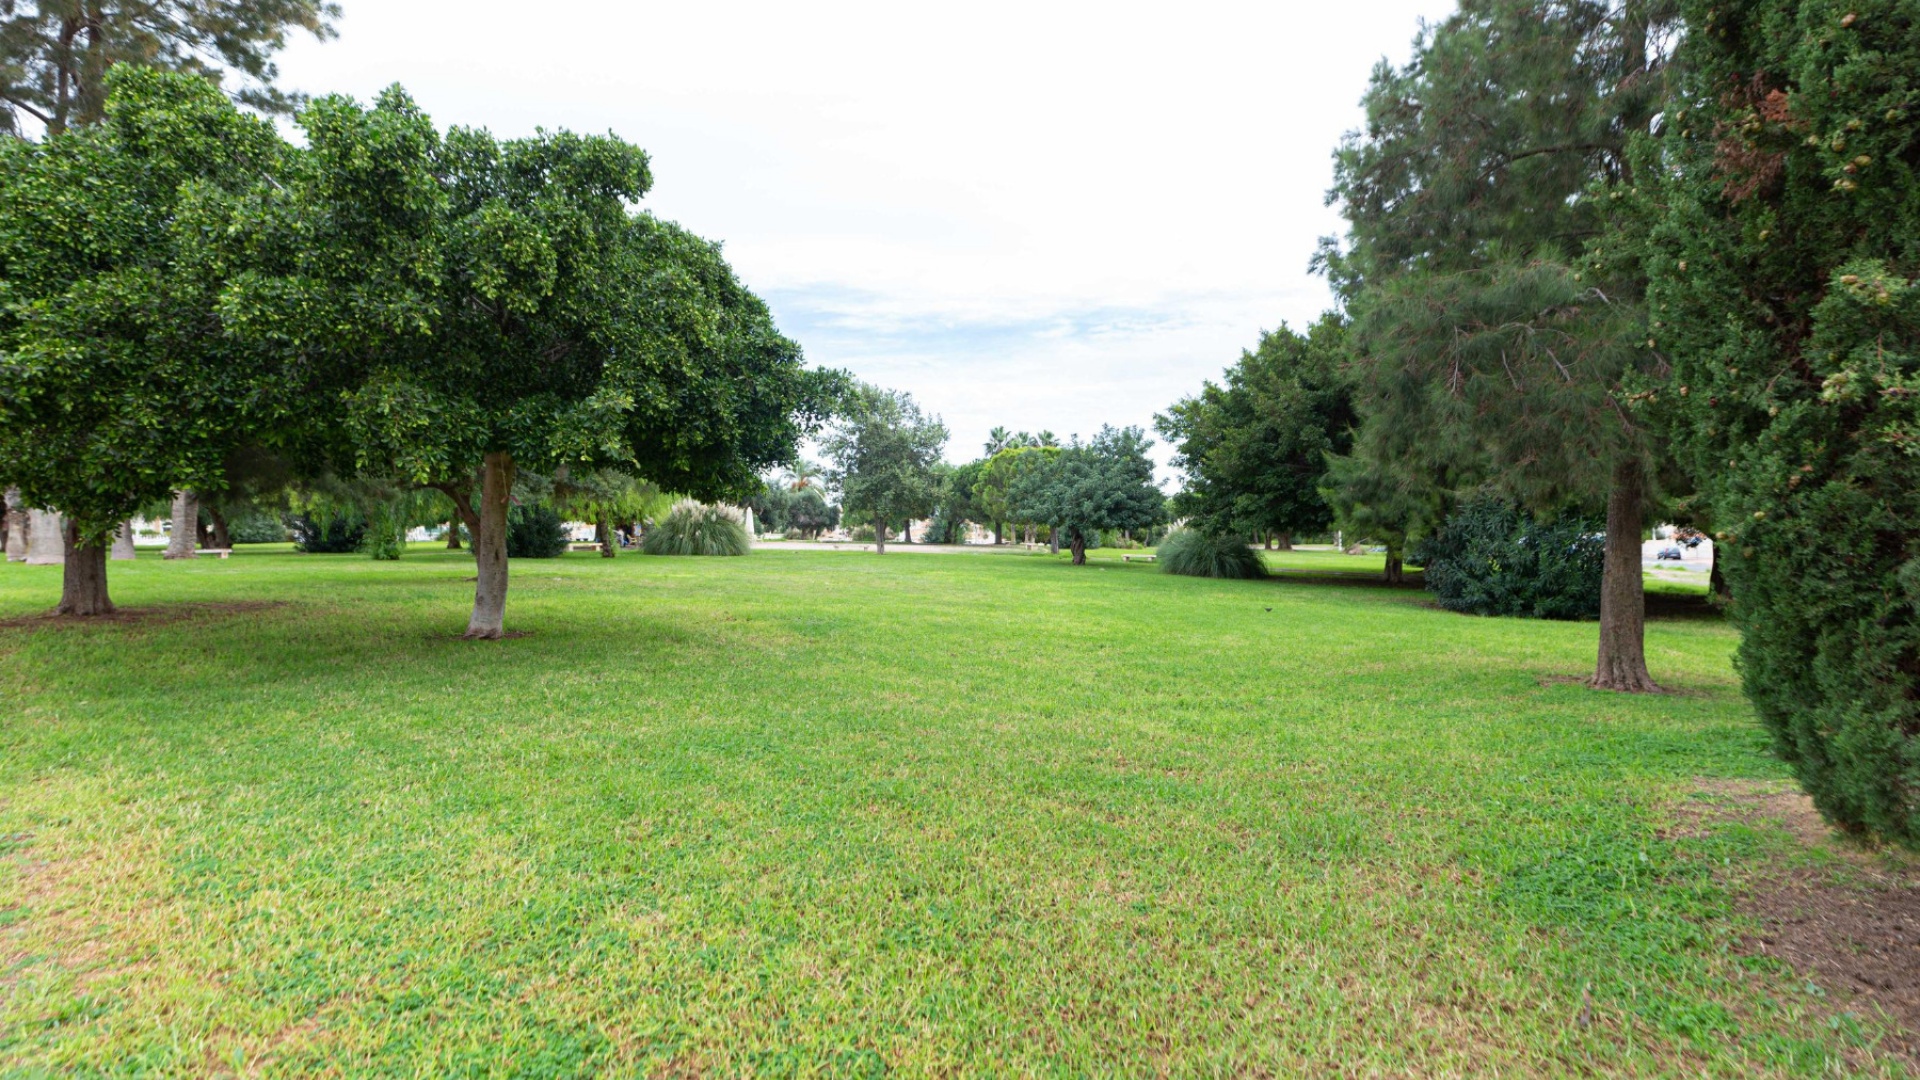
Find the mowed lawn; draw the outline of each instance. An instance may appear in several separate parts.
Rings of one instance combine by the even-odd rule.
[[[1075,569],[1062,558],[762,551],[742,560],[592,556],[514,563],[506,642],[463,643],[471,560],[417,547],[400,562],[244,551],[227,562],[112,564],[114,598],[145,616],[91,627],[28,619],[56,600],[58,569],[0,566],[0,1075],[831,1075],[1818,1074],[1872,1067],[1883,1027],[1774,963],[1742,957],[1739,888],[1757,869],[1815,857],[1783,828],[1702,816],[1728,781],[1782,779],[1730,667],[1735,634],[1713,617],[1653,623],[1650,665],[1675,694],[1636,698],[1587,692],[1594,626],[1460,617],[1426,607],[1420,592],[1292,581],[1210,583],[1106,561]]]

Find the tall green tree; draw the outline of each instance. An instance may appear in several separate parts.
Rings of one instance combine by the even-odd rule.
[[[1021,443],[1004,447],[988,457],[974,482],[972,490],[974,506],[983,516],[982,522],[993,529],[996,545],[1002,542],[1009,520],[1024,527],[1028,543],[1033,541],[1033,528],[1040,523],[1033,519],[1018,520],[1013,517],[1015,507],[1012,491],[1021,479],[1044,466],[1059,454],[1059,448],[1050,446],[1031,446]]]
[[[272,59],[290,32],[303,30],[322,40],[333,37],[339,6],[327,0],[11,0],[0,6],[0,133],[22,134],[31,119],[51,135],[104,118],[109,90],[107,73],[117,65],[147,66],[201,76],[218,83],[233,75],[232,95],[242,104],[266,112],[289,112],[298,99],[276,86],[277,69]]]
[[[1257,349],[1244,352],[1220,385],[1206,383],[1198,395],[1181,400],[1155,419],[1157,428],[1175,448],[1174,465],[1184,471],[1187,482],[1174,500],[1174,513],[1215,535],[1279,536],[1285,544],[1294,533],[1325,529],[1332,513],[1323,493],[1328,455],[1346,452],[1356,420],[1351,379],[1344,362],[1344,319],[1329,314],[1302,336],[1286,328],[1263,334]]]
[[[1009,495],[1015,518],[1046,523],[1067,541],[1073,565],[1085,565],[1087,548],[1103,530],[1146,529],[1164,520],[1166,498],[1153,480],[1153,465],[1147,454],[1152,442],[1136,427],[1116,429],[1106,425],[1091,441],[1062,449],[1016,481]]]
[[[1682,461],[1698,482],[1731,588],[1743,685],[1776,744],[1822,812],[1839,824],[1920,845],[1920,77],[1920,3],[1915,0],[1765,0],[1729,5],[1691,0],[1675,120],[1648,155],[1663,167],[1644,197],[1653,335],[1674,366],[1664,389],[1650,386],[1645,408],[1664,419]]]
[[[1669,44],[1679,31],[1671,0],[1465,0],[1456,14],[1423,30],[1410,65],[1377,69],[1366,99],[1367,127],[1349,136],[1336,155],[1336,198],[1350,226],[1344,243],[1323,248],[1322,260],[1354,319],[1361,407],[1379,450],[1414,472],[1431,471],[1437,453],[1474,454],[1488,479],[1535,510],[1554,510],[1571,501],[1606,508],[1608,547],[1594,687],[1631,691],[1658,690],[1645,664],[1640,542],[1660,445],[1625,397],[1665,366],[1644,330],[1644,271],[1632,260],[1589,262],[1590,247],[1605,227],[1610,201],[1637,182],[1629,146],[1649,129],[1664,102]]]
[[[823,443],[832,466],[830,476],[841,497],[842,510],[848,518],[870,520],[875,528],[876,550],[883,555],[889,525],[932,514],[941,492],[936,468],[949,433],[938,417],[926,415],[907,393],[861,384],[848,395],[839,418]]]
[[[551,132],[513,141],[458,127],[441,134],[397,87],[369,108],[340,97],[320,99],[300,115],[309,145],[287,183],[260,186],[235,228],[249,272],[226,298],[236,326],[262,344],[305,357],[340,386],[339,443],[328,451],[344,470],[400,479],[445,491],[471,532],[478,571],[468,638],[501,637],[509,578],[506,545],[508,509],[517,473],[620,468],[666,489],[711,499],[745,496],[768,466],[793,459],[798,441],[817,424],[834,379],[803,368],[799,348],[778,333],[764,304],[737,281],[715,245],[629,208],[652,183],[645,153],[614,137]]]
[[[206,257],[201,243],[229,195],[282,168],[286,150],[267,122],[243,115],[205,79],[130,67],[114,72],[104,123],[31,142],[0,137],[0,460],[29,505],[56,508],[66,519],[68,555],[59,612],[86,616],[112,613],[105,566],[114,531],[132,514],[179,485],[221,487],[227,458],[253,431],[286,419],[310,383],[303,374],[233,340],[219,305],[230,268]]]

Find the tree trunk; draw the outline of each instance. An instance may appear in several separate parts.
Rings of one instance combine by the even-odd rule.
[[[1401,584],[1404,579],[1404,571],[1402,558],[1397,549],[1390,548],[1387,554],[1385,562],[1385,581],[1390,584]]]
[[[27,515],[17,488],[8,488],[4,495],[4,509],[7,526],[5,548],[5,559],[11,562],[24,561],[27,556]]]
[[[1081,566],[1086,564],[1085,547],[1085,539],[1083,534],[1079,529],[1071,530],[1070,539],[1071,559],[1072,565]]]
[[[191,490],[182,489],[175,492],[172,508],[172,522],[168,545],[163,555],[167,560],[195,558],[198,523],[198,499]]]
[[[498,639],[504,635],[504,612],[509,580],[507,548],[508,514],[515,468],[511,455],[503,450],[485,454],[478,527],[473,530],[472,538],[477,570],[475,599],[469,626],[464,636],[468,639]]]
[[[994,536],[994,544],[997,546],[1004,543],[1005,522],[997,523],[993,528]]]
[[[1645,613],[1641,537],[1644,478],[1640,462],[1631,459],[1615,467],[1608,503],[1598,656],[1591,687],[1626,692],[1660,692],[1647,669],[1644,650]]]
[[[1730,602],[1732,598],[1731,586],[1723,572],[1719,544],[1715,542],[1712,549],[1712,560],[1710,572],[1710,597],[1722,603]]]
[[[1050,554],[1057,556],[1060,550],[1060,528],[1057,526],[1050,526],[1049,536],[1050,538]]]
[[[461,522],[457,517],[449,521],[448,525],[446,549],[457,551],[462,549],[460,537]]]
[[[29,512],[29,525],[27,533],[28,546],[25,562],[30,565],[60,565],[66,561],[66,523],[60,514],[36,509]]]
[[[82,538],[76,524],[68,523],[64,530],[65,559],[62,594],[56,614],[67,616],[90,617],[111,615],[116,611],[107,590],[107,569],[108,543],[105,537]]]
[[[908,544],[913,542],[911,531],[911,519],[908,519],[903,526],[903,535],[902,542]]]
[[[211,538],[212,542],[210,546],[215,549],[228,550],[232,548],[230,529],[223,513],[217,508],[209,507],[207,512],[212,522]]]
[[[597,519],[596,528],[601,546],[601,557],[610,559],[617,557],[618,545],[618,539],[617,530],[610,521],[607,515],[603,514]]]
[[[1284,551],[1293,551],[1293,544],[1290,532],[1279,532],[1276,539],[1277,550]]]
[[[136,558],[133,522],[130,520],[122,523],[115,533],[110,558],[116,561],[130,561]]]
[[[1269,532],[1263,533],[1264,543],[1266,550],[1274,550],[1274,540],[1273,533]]]
[[[874,520],[874,526],[876,546],[876,552],[884,555],[887,530],[884,520],[880,515],[876,514]]]

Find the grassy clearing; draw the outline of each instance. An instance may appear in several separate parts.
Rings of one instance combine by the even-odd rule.
[[[226,562],[113,564],[116,601],[161,609],[143,620],[83,627],[16,621],[53,603],[57,570],[0,566],[0,657],[9,714],[0,731],[0,1072],[307,1075],[882,1074],[1684,1073],[1806,1075],[1895,1068],[1875,1055],[1883,1026],[1772,964],[1739,958],[1733,902],[1746,874],[1818,857],[1781,827],[1674,828],[1725,784],[1780,779],[1730,671],[1731,632],[1712,618],[1654,623],[1647,646],[1667,698],[1597,695],[1570,683],[1591,665],[1593,626],[1455,617],[1421,605],[1419,594],[1294,582],[1213,582],[1102,562],[1078,571],[1053,559],[781,551],[740,559],[569,558],[515,564],[508,642],[461,643],[472,564],[460,555],[417,549],[399,563],[247,551]]]

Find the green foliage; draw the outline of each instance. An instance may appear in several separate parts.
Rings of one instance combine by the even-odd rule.
[[[368,527],[365,516],[356,511],[343,509],[320,509],[289,515],[288,522],[297,550],[312,554],[339,554],[362,550]]]
[[[225,458],[250,430],[285,421],[306,385],[303,379],[227,334],[219,304],[231,267],[204,260],[203,240],[229,194],[278,169],[286,151],[267,122],[243,115],[205,79],[128,66],[115,70],[105,123],[32,143],[0,136],[0,462],[29,505],[58,508],[77,526],[83,540],[102,547],[118,523],[178,486],[219,488]]]
[[[1023,525],[1035,523],[1016,517],[1013,490],[1028,476],[1047,467],[1061,452],[1060,447],[1013,443],[993,452],[972,475],[969,503],[979,515],[982,523],[998,530],[1010,521]]]
[[[1425,570],[1425,584],[1440,606],[1449,610],[1480,615],[1518,616],[1547,619],[1589,619],[1599,616],[1605,546],[1600,523],[1571,514],[1540,521],[1496,495],[1484,493],[1464,501],[1435,533],[1414,550],[1413,557]]]
[[[285,542],[289,537],[289,530],[278,513],[251,507],[229,515],[228,524],[230,539],[235,544],[256,544]]]
[[[514,507],[508,515],[507,552],[509,558],[549,559],[561,556],[568,549],[568,535],[564,521],[557,511],[543,502]]]
[[[817,488],[809,487],[796,492],[786,509],[786,528],[810,538],[838,526],[841,519],[840,507],[827,504],[824,496]]]
[[[1344,319],[1328,314],[1303,336],[1286,329],[1262,334],[1260,345],[1227,371],[1224,385],[1205,384],[1200,394],[1183,400],[1155,419],[1157,428],[1175,447],[1174,465],[1185,472],[1185,487],[1174,499],[1174,513],[1213,532],[1302,533],[1325,528],[1332,516],[1323,493],[1328,455],[1347,451],[1355,422],[1351,378],[1345,368]]]
[[[67,0],[24,0],[0,7],[0,135],[25,133],[28,118],[40,122],[50,135],[102,120],[111,83],[108,72],[117,66],[153,66],[225,83],[227,76],[240,76],[233,95],[242,104],[261,111],[287,112],[298,98],[273,86],[277,73],[272,57],[292,29],[303,29],[322,40],[333,37],[339,6],[329,0],[165,0],[131,3]]]
[[[1153,480],[1153,466],[1145,451],[1152,445],[1138,427],[1116,429],[1106,425],[1088,444],[1076,444],[1059,452],[1019,478],[1008,491],[1009,513],[1013,519],[1046,523],[1060,532],[1077,565],[1085,563],[1084,552],[1090,546],[1097,546],[1102,529],[1146,529],[1162,520],[1166,499]]]
[[[1648,397],[1642,408],[1670,431],[1683,462],[1705,488],[1701,516],[1714,532],[1741,633],[1740,671],[1756,710],[1822,813],[1843,825],[1920,846],[1920,522],[1920,123],[1920,4],[1910,0],[1770,0],[1726,6],[1695,1],[1685,7],[1698,31],[1686,39],[1682,109],[1656,146],[1664,181],[1643,203],[1654,333],[1674,367],[1665,391]]]
[[[751,551],[751,540],[737,511],[725,506],[704,504],[691,500],[682,500],[674,505],[664,517],[649,528],[643,537],[642,549],[648,555],[743,556]]]
[[[1259,554],[1241,537],[1210,533],[1200,528],[1180,528],[1170,533],[1157,548],[1157,564],[1163,572],[1188,576],[1227,579],[1259,579],[1268,574]]]
[[[824,442],[824,450],[832,463],[831,478],[841,495],[841,507],[848,517],[890,523],[923,517],[934,509],[940,494],[937,466],[948,432],[937,416],[925,416],[909,394],[862,384],[849,394],[841,417]]]

